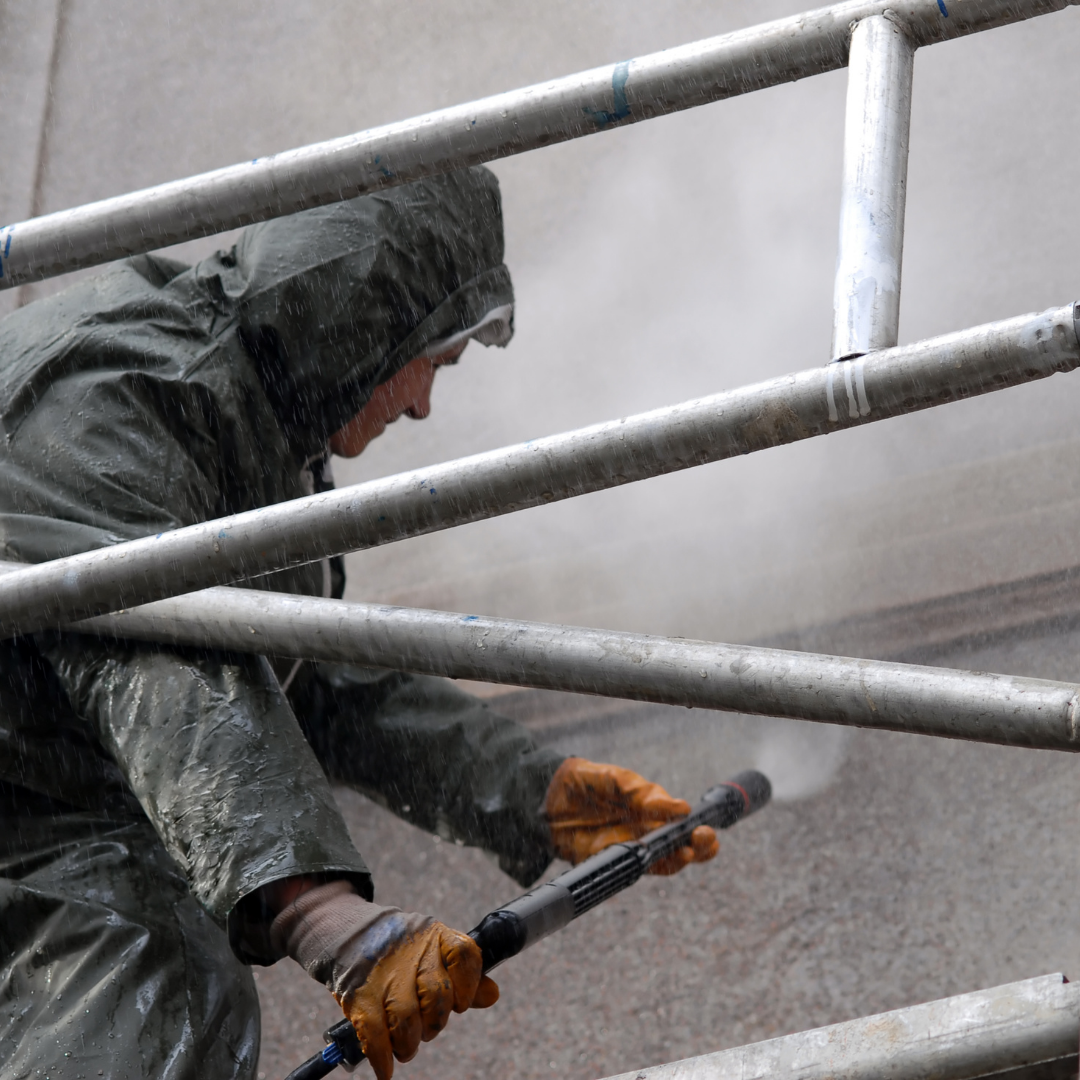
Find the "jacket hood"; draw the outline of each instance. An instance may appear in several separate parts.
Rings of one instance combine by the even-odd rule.
[[[243,346],[257,361],[264,387],[280,420],[294,440],[321,442],[351,419],[379,385],[415,357],[430,351],[433,344],[459,338],[479,326],[479,339],[504,345],[512,332],[513,291],[508,270],[503,263],[504,242],[498,181],[488,169],[474,168],[262,223],[246,229],[232,251],[219,253],[192,268],[187,286],[197,285],[225,315],[235,317]]]
[[[503,345],[511,334],[513,292],[505,265],[498,184],[492,173],[477,168],[257,225],[245,231],[234,248],[189,267],[159,255],[133,257],[0,320],[0,549],[7,557],[39,561],[297,497],[307,492],[301,468],[368,399],[374,388],[414,357],[466,336]]]

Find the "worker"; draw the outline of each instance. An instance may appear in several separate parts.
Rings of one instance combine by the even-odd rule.
[[[628,770],[560,756],[448,681],[351,666],[286,661],[51,631],[0,643],[0,1060],[4,1077],[253,1078],[260,1048],[258,1001],[250,967],[291,956],[332,991],[353,1023],[379,1080],[444,1027],[451,1012],[493,1004],[498,994],[471,939],[431,918],[374,904],[372,878],[335,805],[330,783],[349,784],[421,828],[493,852],[505,872],[527,885],[557,856],[572,862],[687,813],[688,805]],[[12,314],[0,324],[0,556],[36,563],[326,490],[330,485],[330,452],[352,456],[400,416],[425,417],[436,372],[459,358],[470,340],[505,346],[512,332],[513,294],[503,255],[501,204],[494,175],[479,167],[255,225],[230,248],[189,267],[160,256],[138,256]],[[252,588],[341,597],[345,575],[340,558],[251,579]],[[706,827],[662,868],[667,873],[716,854],[716,836]]]

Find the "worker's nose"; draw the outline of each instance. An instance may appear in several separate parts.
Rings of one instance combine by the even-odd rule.
[[[431,387],[429,384],[414,400],[407,410],[407,415],[411,418],[417,420],[422,420],[429,416],[431,411]]]

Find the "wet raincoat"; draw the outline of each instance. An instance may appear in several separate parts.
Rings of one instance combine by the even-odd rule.
[[[0,644],[0,1054],[4,1076],[250,1076],[258,1053],[257,999],[246,963],[274,962],[254,890],[284,876],[318,873],[350,879],[370,899],[373,884],[334,803],[328,779],[356,786],[423,828],[491,850],[522,884],[538,876],[551,858],[550,835],[539,808],[561,757],[537,748],[526,732],[444,681],[347,666],[274,664],[268,659],[50,633]],[[0,555],[33,563],[297,497],[329,486],[326,439],[356,413],[378,385],[411,359],[512,303],[497,184],[490,172],[475,169],[253,226],[234,247],[189,268],[156,256],[134,258],[0,322]],[[260,578],[253,587],[340,597],[345,578],[339,560]]]

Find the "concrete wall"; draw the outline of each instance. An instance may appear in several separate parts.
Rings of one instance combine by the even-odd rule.
[[[1067,537],[1076,518],[1073,470],[1046,465],[1070,460],[1080,377],[1057,377],[1049,383],[400,545],[352,558],[352,596],[743,640],[1048,569],[1075,562]],[[519,295],[516,339],[505,353],[473,346],[459,368],[439,375],[435,415],[421,426],[404,420],[357,461],[338,468],[339,480],[358,480],[818,364],[828,355],[845,73],[841,72],[498,163],[506,205],[508,257]],[[151,6],[127,0],[7,0],[0,8],[0,33],[5,44],[0,195],[6,219],[52,210],[799,10],[804,0],[551,3],[542,6],[411,2],[248,4],[178,0]],[[1080,13],[1073,10],[918,53],[901,335],[904,341],[1070,300],[1080,293],[1080,224],[1075,211],[1080,149],[1068,117],[1080,83],[1075,57]],[[54,284],[23,289],[25,301]]]
[[[667,882],[652,880],[500,972],[505,998],[491,1013],[463,1018],[409,1067],[409,1076],[596,1076],[1052,970],[1075,972],[1080,945],[1070,901],[1078,886],[1070,829],[1077,813],[1074,757],[682,712],[609,712],[603,724],[565,731],[558,746],[644,769],[691,799],[700,787],[750,762],[769,768],[789,799],[729,835],[718,864]],[[1080,575],[1075,540],[1080,519],[1080,374],[352,557],[351,596],[734,640],[764,640],[1079,680]],[[498,163],[518,299],[517,337],[505,352],[471,346],[460,366],[439,375],[433,416],[421,425],[402,420],[354,463],[339,465],[339,481],[360,480],[815,365],[828,358],[845,80],[842,72]],[[0,0],[0,218],[11,221],[794,12],[806,0],[550,0],[546,3],[227,0]],[[1080,297],[1080,149],[1072,111],[1080,89],[1080,10],[924,50],[917,55],[901,339],[907,341]],[[440,846],[355,795],[342,795],[347,818],[379,881],[379,897],[466,926],[517,889],[477,853]],[[265,1035],[262,1077],[279,1075],[312,1050],[336,1009],[324,991],[286,963],[260,973]],[[1041,610],[1061,619],[1029,633],[979,638],[980,628],[1030,622]],[[0,297],[0,310],[56,287],[54,282]],[[190,258],[214,247],[210,240],[185,247]]]

